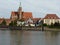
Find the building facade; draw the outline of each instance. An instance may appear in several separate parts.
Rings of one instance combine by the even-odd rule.
[[[33,12],[26,12],[22,11],[21,2],[20,5],[18,9],[18,11],[12,11],[11,13],[11,17],[10,17],[12,21],[17,20],[18,20],[25,19],[23,20],[30,18],[32,19],[33,18],[32,13]]]
[[[44,24],[51,25],[53,23],[54,25],[55,22],[59,22],[60,24],[60,18],[55,14],[48,14],[44,17],[43,22],[44,20]]]

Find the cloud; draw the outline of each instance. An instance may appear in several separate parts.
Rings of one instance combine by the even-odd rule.
[[[41,13],[41,15],[44,15],[42,14],[46,15],[48,13],[55,13],[59,15],[60,16],[59,10],[60,12],[60,5],[59,7],[60,1],[60,0],[24,0],[26,1],[23,0],[22,2],[25,2],[25,5],[23,4],[24,9],[25,7],[24,11],[32,11],[35,16],[33,17],[39,17],[40,14],[38,13]],[[42,16],[40,16],[42,17],[44,16]],[[26,10],[27,9],[29,10]]]
[[[58,16],[60,16],[60,12],[59,11],[60,11],[60,0],[7,0],[7,1],[6,0],[0,0],[0,18],[2,16],[2,17],[6,17],[7,16],[8,19],[10,16],[11,15],[11,11],[17,11],[18,8],[19,6],[19,2],[21,1],[22,4],[22,7],[23,7],[23,11],[28,11],[28,12],[30,11],[31,12],[32,12],[34,17],[44,17],[47,13],[55,13],[58,14]],[[8,15],[8,16],[7,15]]]

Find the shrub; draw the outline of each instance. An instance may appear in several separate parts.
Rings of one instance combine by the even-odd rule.
[[[47,24],[43,24],[43,26],[47,26]]]
[[[5,18],[0,25],[4,25],[5,27],[6,23]]]

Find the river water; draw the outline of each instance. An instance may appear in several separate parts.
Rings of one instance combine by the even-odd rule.
[[[25,31],[13,30],[14,31],[8,30],[0,30],[0,45],[60,45],[60,32],[50,32],[48,31],[49,32],[42,31],[44,32],[40,31]]]

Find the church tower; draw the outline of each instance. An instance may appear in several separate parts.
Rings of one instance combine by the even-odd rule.
[[[19,20],[22,19],[22,10],[21,1],[19,7],[18,12],[18,16]]]

